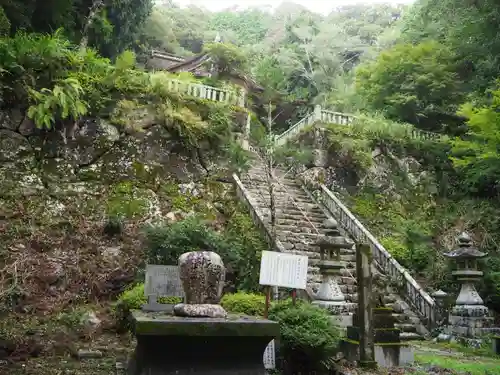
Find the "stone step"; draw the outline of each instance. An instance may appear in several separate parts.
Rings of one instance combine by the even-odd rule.
[[[287,252],[292,253],[299,255],[307,255],[311,259],[319,259],[320,255],[319,249],[310,251],[311,247],[306,245],[304,246],[299,246],[303,244],[297,244],[286,242],[281,241]],[[355,257],[352,253],[353,250],[347,249],[340,249],[340,253],[341,257],[340,259],[346,261],[346,264],[351,263]]]
[[[242,182],[246,185],[256,186],[257,185],[268,188],[268,184],[267,175],[263,174],[251,173],[241,179]],[[303,190],[298,182],[292,179],[284,178],[279,178],[279,181],[274,183],[275,189],[280,189],[284,190],[285,189],[294,188]]]
[[[395,326],[395,328],[397,328],[401,330],[401,332],[412,333],[417,333],[417,330],[415,325],[411,323],[396,323]]]
[[[383,301],[385,304],[389,304],[394,303],[396,302],[398,298],[396,296],[392,295],[385,295],[387,296],[383,296]]]
[[[408,314],[400,313],[394,313],[391,315],[395,318],[396,322],[397,323],[401,324],[405,324],[411,322],[412,322],[410,316],[406,315]]]
[[[340,288],[342,292],[342,293],[346,294],[350,294],[357,293],[357,285],[348,284],[350,285],[344,284],[339,284]]]
[[[319,206],[313,203],[301,204],[297,204],[279,202],[275,202],[275,207],[276,213],[280,212],[281,213],[289,213],[293,214],[294,212],[302,216],[302,217],[311,215],[309,213],[316,213],[322,215],[326,220],[326,216],[322,210]],[[270,205],[263,201],[255,200],[257,206],[262,210],[270,210]]]
[[[418,334],[419,333],[409,332],[401,332],[400,336],[400,340],[403,341],[411,341],[424,340],[424,337]]]
[[[285,231],[299,233],[309,233],[323,235],[323,236],[327,234],[328,229],[319,227],[313,222],[304,221],[302,224],[296,223],[294,225],[286,224],[288,225],[276,223],[276,229],[279,231]]]
[[[281,202],[285,204],[295,204],[294,203],[300,204],[315,203],[315,201],[306,195],[298,192],[274,192],[274,202]],[[258,199],[268,205],[270,201],[270,197],[268,193],[262,194],[260,190],[254,189],[249,189],[248,192],[254,199]]]
[[[276,216],[276,224],[296,226],[300,225],[304,226],[309,225],[309,221],[318,228],[323,226],[323,224],[326,219],[324,215],[306,215],[306,217],[301,213],[298,214],[282,213]],[[270,222],[270,214],[266,212],[263,216],[264,222]]]
[[[274,196],[274,201],[289,204],[293,204],[294,202],[300,205],[300,204],[315,203],[312,199],[305,195],[300,195],[296,193],[284,194],[286,193],[276,193]],[[269,194],[262,194],[258,191],[253,189],[249,189],[248,191],[253,198],[258,201],[266,204],[270,204]]]
[[[308,233],[298,232],[300,233],[289,231],[277,231],[278,235],[278,237],[287,239],[287,238],[296,240],[298,238],[304,239],[308,239],[315,242],[319,240],[320,238],[324,237],[323,235],[315,233]]]
[[[351,275],[355,277],[356,277],[357,272],[356,271],[355,264],[351,264],[350,266],[348,265],[347,269],[348,270],[344,269],[339,270],[339,275],[342,277],[349,277],[349,279]]]
[[[304,199],[311,200],[310,196],[299,186],[295,187],[284,187],[275,185],[273,191],[273,195],[276,197],[281,197],[285,198],[289,196],[298,199]],[[269,188],[266,184],[258,183],[254,182],[244,183],[247,190],[251,193],[258,195],[267,199],[270,197],[269,192]]]
[[[400,302],[398,301],[391,303],[385,303],[386,307],[391,308],[392,308],[394,313],[400,314],[404,313],[404,309],[402,307]]]
[[[310,203],[297,206],[294,205],[290,206],[281,206],[276,203],[275,212],[277,213],[291,215],[300,215],[304,218],[304,212],[307,216],[311,215],[315,215],[324,219],[322,220],[326,220],[327,218],[321,207],[314,203]],[[268,214],[272,211],[268,203],[266,202],[260,202],[260,204],[257,200],[255,202],[262,212]]]

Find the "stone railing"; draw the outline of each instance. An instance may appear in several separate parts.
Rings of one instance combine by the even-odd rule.
[[[343,125],[350,125],[357,117],[353,115],[330,111],[321,109],[321,106],[316,106],[313,113],[310,113],[305,117],[280,135],[275,136],[275,146],[283,146],[288,141],[294,138],[304,129],[308,126],[314,124],[315,122],[319,122]],[[432,140],[438,138],[439,134],[421,130],[408,126],[407,129],[407,136],[412,139]]]
[[[320,110],[315,108],[315,114],[316,112],[320,115],[315,117],[319,117],[321,122],[336,124],[344,125],[348,125],[352,123],[352,122],[355,118],[355,116],[338,112],[336,112],[325,110]]]
[[[287,141],[296,137],[303,129],[312,124],[316,121],[313,113],[309,114],[297,123],[281,134],[276,136],[275,137],[275,145],[280,146],[285,145]]]
[[[338,112],[324,110],[318,105],[314,108],[314,112],[310,113],[305,117],[280,135],[275,136],[275,142],[276,146],[281,146],[285,144],[288,140],[292,139],[299,134],[302,130],[316,122],[335,123],[335,124],[348,125],[354,120],[354,116],[345,114]]]
[[[258,206],[252,199],[250,195],[237,175],[233,174],[233,179],[235,186],[236,190],[236,194],[239,200],[246,206],[249,211],[251,216],[254,223],[257,227],[260,232],[265,235],[266,241],[270,247],[280,252],[285,252],[285,249],[282,243],[277,239],[273,239],[271,234],[268,228],[265,224],[263,216],[254,208]]]
[[[413,278],[404,267],[401,266],[390,254],[350,211],[325,185],[321,185],[320,198],[322,204],[326,207],[339,223],[341,227],[345,230],[354,238],[356,242],[368,244],[371,249],[373,258],[387,276],[391,279],[397,282],[401,289],[400,291],[424,321],[429,330],[436,324],[437,311],[436,304],[433,298],[427,293],[422,288]]]
[[[187,82],[175,79],[169,79],[167,82],[167,90],[189,95],[197,98],[204,99],[236,105],[243,107],[245,106],[245,92],[242,88],[240,92],[223,89],[191,82]]]

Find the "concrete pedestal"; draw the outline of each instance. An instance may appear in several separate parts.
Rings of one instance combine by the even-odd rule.
[[[137,347],[128,367],[128,375],[182,375],[186,374],[209,375],[267,375],[263,362],[263,354],[269,342],[279,336],[279,324],[268,320],[258,320],[250,317],[206,318],[183,318],[156,313],[147,313],[137,311],[133,312],[134,330],[137,340]]]
[[[461,337],[476,338],[489,334],[489,329],[494,325],[494,320],[489,311],[488,308],[482,305],[459,305],[454,307],[450,313],[449,319],[449,323],[447,331],[450,335]]]
[[[414,359],[414,350],[409,344],[401,342],[399,329],[395,327],[395,319],[392,315],[392,309],[386,308],[373,308],[373,321],[374,327],[373,332],[374,352],[375,362],[381,367],[395,367],[402,366],[413,363]],[[354,316],[354,326],[347,328],[347,335],[346,339],[342,340],[341,348],[347,360],[352,362],[360,360],[360,321],[356,313]]]

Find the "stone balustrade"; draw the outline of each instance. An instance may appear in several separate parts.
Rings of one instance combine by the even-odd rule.
[[[435,301],[413,278],[405,268],[400,265],[384,247],[377,240],[336,196],[325,186],[321,184],[320,198],[321,202],[338,221],[340,226],[345,230],[359,243],[367,243],[370,247],[375,261],[387,276],[398,283],[401,288],[399,292],[403,295],[426,325],[428,329],[434,327],[437,317],[437,310]]]

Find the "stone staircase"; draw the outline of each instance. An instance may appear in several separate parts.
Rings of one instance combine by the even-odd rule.
[[[285,170],[275,169],[274,174],[279,182],[274,185],[274,192],[276,211],[276,236],[281,246],[281,251],[299,255],[307,255],[309,259],[308,280],[308,286],[314,294],[321,282],[321,278],[317,264],[320,255],[319,248],[316,244],[320,236],[325,235],[324,221],[331,216],[327,209],[315,201],[309,193],[305,191],[292,175],[286,175]],[[239,178],[244,187],[247,203],[251,211],[254,210],[254,221],[261,220],[269,234],[270,228],[270,203],[266,172],[263,164],[256,160],[251,169]],[[401,328],[401,340],[407,340],[422,339],[422,335],[417,332],[425,333],[421,326],[419,318],[414,314],[406,303],[391,289],[384,298],[386,305],[394,308],[394,315],[397,321],[397,328]],[[352,242],[351,248],[341,249],[341,259],[346,267],[340,270],[339,279],[339,285],[345,296],[347,304],[351,306],[356,306],[358,296],[357,294],[354,243],[346,232],[339,228],[342,235]]]

